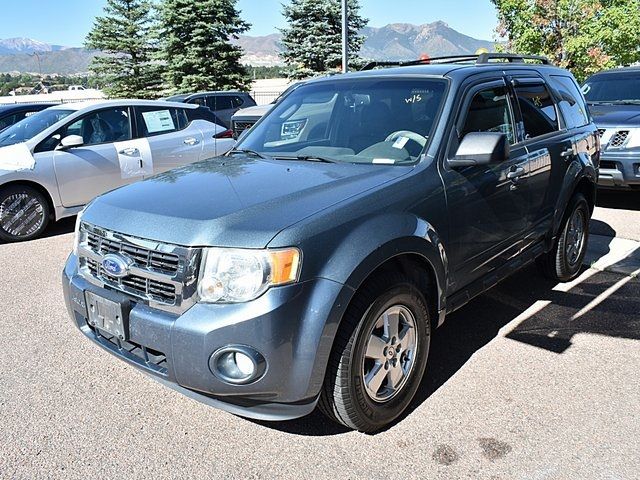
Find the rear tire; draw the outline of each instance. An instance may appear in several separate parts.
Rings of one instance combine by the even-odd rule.
[[[429,312],[425,298],[411,278],[395,273],[378,276],[367,282],[358,292],[349,306],[338,331],[329,362],[319,405],[320,410],[330,418],[350,428],[369,433],[377,431],[391,423],[404,412],[415,395],[424,373],[430,345],[431,331]]]
[[[537,264],[545,276],[555,281],[566,282],[570,281],[577,277],[580,273],[587,246],[589,233],[590,207],[583,194],[577,193],[572,199],[567,210],[559,235],[555,242],[552,250],[537,259]]]
[[[48,202],[44,195],[34,188],[22,185],[12,185],[0,189],[0,240],[7,242],[16,242],[29,240],[39,237],[45,230],[49,222],[50,210]]]

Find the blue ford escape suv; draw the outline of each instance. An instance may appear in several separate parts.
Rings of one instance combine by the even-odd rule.
[[[62,274],[67,306],[74,323],[87,338],[166,385],[206,403],[243,416],[275,421],[304,416],[318,407],[331,418],[360,431],[374,432],[394,421],[409,405],[425,372],[434,329],[444,322],[445,316],[533,260],[552,278],[567,282],[580,272],[597,185],[599,141],[581,94],[571,74],[538,57],[486,54],[398,64],[373,64],[361,72],[310,81],[289,93],[227,155],[177,169],[97,197],[78,217],[75,246]]]

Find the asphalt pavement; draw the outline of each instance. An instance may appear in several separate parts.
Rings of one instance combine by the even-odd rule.
[[[592,225],[594,240],[584,273],[573,283],[556,285],[542,278],[533,266],[520,272],[450,316],[435,335],[426,376],[408,415],[382,433],[369,436],[339,428],[317,413],[296,421],[273,423],[250,421],[197,403],[162,386],[93,345],[74,329],[64,308],[59,276],[72,242],[73,220],[65,220],[50,230],[47,238],[22,244],[0,244],[0,479],[60,478],[353,478],[376,479],[414,478],[445,479],[640,479],[640,282],[633,268],[640,258],[640,196],[601,197]]]

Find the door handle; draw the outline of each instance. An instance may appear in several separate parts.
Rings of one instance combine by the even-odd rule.
[[[512,180],[516,180],[520,177],[525,174],[525,169],[522,167],[517,167],[516,169],[508,172],[507,175],[507,179]]]
[[[560,155],[561,157],[566,159],[570,157],[575,155],[573,147],[569,147],[560,153]]]
[[[129,147],[119,151],[118,153],[124,155],[130,156],[134,156],[139,154],[139,152],[138,148]]]
[[[199,142],[199,140],[195,138],[191,137],[186,139],[185,139],[183,143],[186,145],[191,145],[189,146],[197,145]]]

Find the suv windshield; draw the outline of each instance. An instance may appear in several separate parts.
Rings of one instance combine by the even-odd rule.
[[[27,117],[8,128],[0,133],[0,147],[7,146],[27,141],[74,112],[74,110],[47,109]]]
[[[586,99],[589,103],[636,103],[640,104],[640,71],[633,72],[597,75],[590,77],[585,83],[582,88],[584,94]]]
[[[363,79],[342,79],[301,85],[280,101],[238,146],[238,150],[246,150],[279,159],[294,159],[316,161],[391,164],[409,164],[417,161],[429,138],[442,102],[446,85],[443,79],[382,79],[378,78]]]

